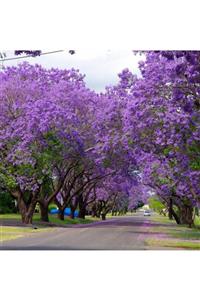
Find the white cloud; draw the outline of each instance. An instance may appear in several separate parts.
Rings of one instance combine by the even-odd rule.
[[[26,60],[33,64],[37,63],[47,68],[55,67],[56,68],[72,68],[79,69],[81,73],[85,74],[86,76],[85,80],[88,87],[97,91],[103,91],[106,86],[116,84],[118,80],[117,74],[121,72],[125,68],[129,68],[132,72],[137,74],[139,73],[138,66],[138,62],[141,58],[133,54],[132,49],[122,49],[118,50],[106,49],[92,49],[76,49],[75,48],[76,52],[73,56],[69,54],[69,50],[59,53],[50,54],[38,57],[32,58],[27,58]],[[21,59],[3,62],[5,66],[17,65],[23,61],[23,59]],[[12,51],[7,51],[7,56],[9,57],[14,55]]]

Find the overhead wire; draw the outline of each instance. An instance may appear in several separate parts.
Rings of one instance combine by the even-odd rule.
[[[34,56],[30,55],[22,55],[24,56],[19,56],[7,58],[6,57],[1,59],[0,58],[0,62],[3,62],[13,60],[21,59],[30,57],[34,58]],[[42,53],[38,56],[48,55],[46,54],[50,54],[62,52],[66,51],[64,50],[55,50],[57,51],[53,51],[45,52]]]

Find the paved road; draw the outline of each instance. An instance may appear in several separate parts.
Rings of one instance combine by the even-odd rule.
[[[76,225],[76,227],[64,228],[57,228],[49,232],[43,232],[35,234],[34,236],[21,238],[4,242],[0,246],[0,250],[142,250],[146,249],[145,240],[151,234],[149,230],[151,225],[151,218],[145,217],[140,213],[138,213],[133,216],[118,217],[106,220],[107,221],[92,223],[93,224]]]

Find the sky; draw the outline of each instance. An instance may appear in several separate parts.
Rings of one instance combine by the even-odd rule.
[[[118,82],[118,78],[117,74],[121,72],[123,69],[127,68],[135,74],[139,74],[138,61],[142,59],[139,55],[135,56],[132,50],[125,50],[121,49],[117,50],[107,49],[75,49],[76,53],[74,55],[70,55],[68,51],[71,49],[67,49],[63,52],[50,54],[38,57],[32,58],[26,58],[26,62],[27,61],[34,64],[37,63],[47,68],[55,67],[58,68],[72,68],[79,69],[81,73],[86,75],[85,80],[87,87],[98,92],[104,91],[105,87],[116,84]],[[25,59],[19,59],[17,60],[5,61],[4,66],[16,65],[22,62]],[[6,51],[7,57],[14,57],[14,51]],[[41,52],[52,51],[54,50],[44,50]]]

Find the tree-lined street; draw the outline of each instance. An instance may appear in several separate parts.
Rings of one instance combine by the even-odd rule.
[[[198,229],[200,209],[200,145],[199,141],[200,131],[200,51],[136,51],[132,54],[138,57],[138,68],[140,76],[125,68],[118,75],[118,84],[108,85],[101,94],[87,87],[84,75],[74,68],[69,69],[45,68],[41,65],[24,62],[16,66],[4,67],[0,73],[0,210],[1,215],[11,213],[21,216],[21,223],[24,227],[32,225],[36,214],[47,228],[51,217],[56,215],[61,225],[67,220],[68,224],[83,223],[89,217],[107,222],[98,224],[84,225],[70,229],[56,229],[55,233],[44,233],[44,239],[50,239],[43,244],[43,236],[32,239],[16,240],[16,244],[23,243],[30,249],[40,247],[50,248],[101,249],[142,249],[150,245],[161,246],[167,243],[163,241],[146,240],[144,231],[155,226],[139,215],[131,218],[126,217],[126,213],[132,213],[145,205],[155,211],[166,216],[180,226]],[[23,53],[33,57],[43,55],[41,50],[17,50],[17,57]],[[106,221],[108,214],[122,218]],[[131,226],[137,229],[131,236]],[[5,243],[14,245],[14,240]],[[159,228],[161,237],[163,228]],[[176,241],[169,242],[167,247]]]
[[[96,222],[89,224],[83,224],[59,228],[54,228],[50,231],[36,233],[31,236],[3,242],[0,247],[1,250],[141,250],[162,249],[166,250],[173,249],[192,249],[186,244],[174,246],[173,242],[178,240],[174,237],[168,235],[171,233],[181,233],[178,226],[173,223],[166,223],[165,217],[156,222],[153,216],[151,217],[144,217],[142,212],[139,212],[131,216],[127,216],[111,218],[105,221]],[[199,245],[200,233],[196,233],[196,236],[193,237],[193,244]],[[188,239],[189,234],[194,234],[193,230],[190,230],[186,239],[183,235],[182,237],[184,241],[192,241]],[[172,244],[167,245],[166,241],[170,240]],[[163,240],[164,244],[159,245]],[[183,231],[187,234],[187,229]]]
[[[131,217],[133,216],[120,217],[112,219],[109,219],[103,222],[97,222],[93,224],[81,225],[77,225],[73,228],[56,228],[51,232],[39,233],[33,237],[29,237],[6,242],[1,245],[1,249],[36,250],[136,250],[144,250],[145,248],[144,240],[149,234],[149,228],[151,221],[147,219],[139,212],[137,216]]]

